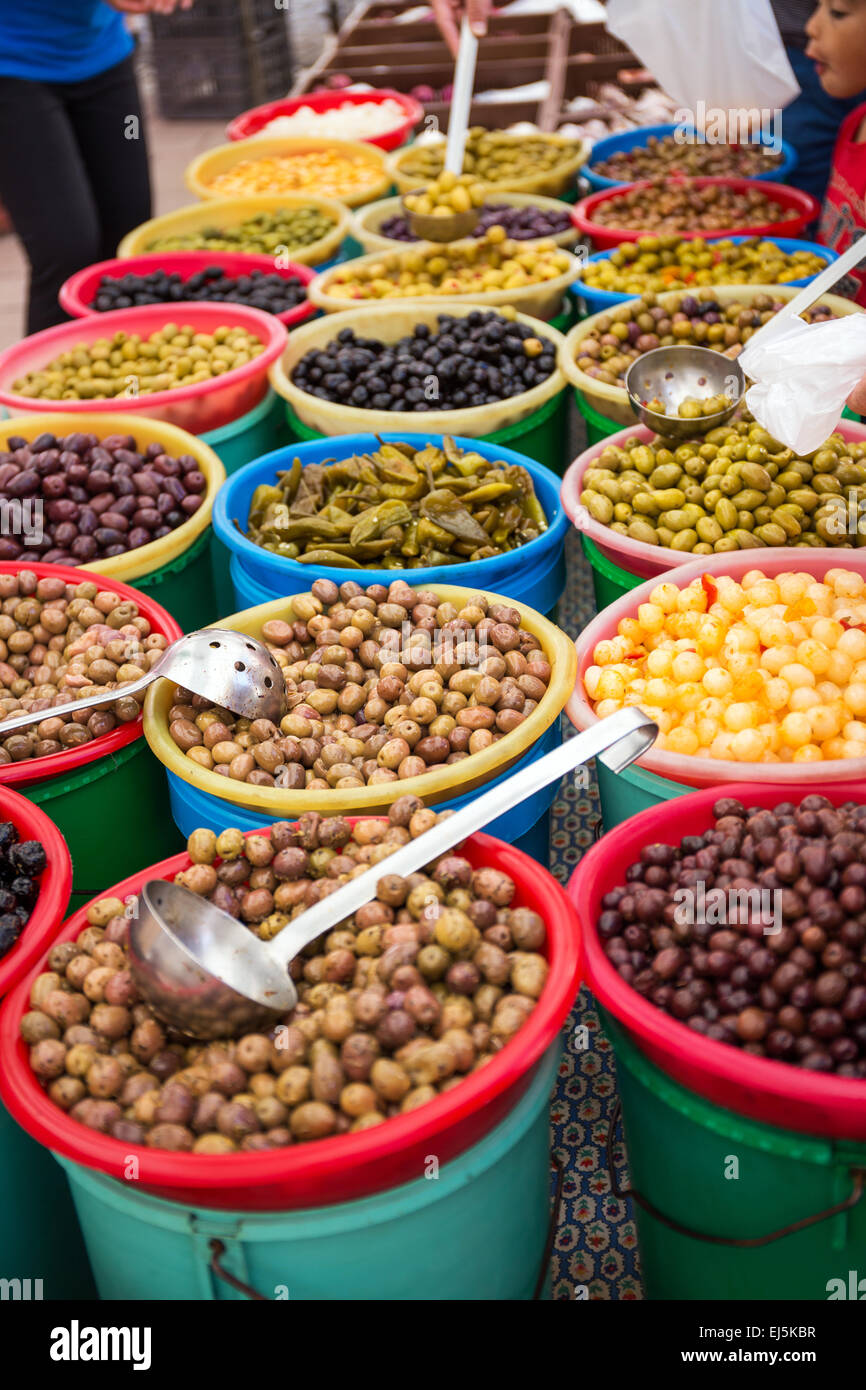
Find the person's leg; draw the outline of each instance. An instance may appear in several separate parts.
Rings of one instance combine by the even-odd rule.
[[[65,102],[99,217],[101,245],[97,260],[115,257],[117,245],[126,233],[151,216],[151,195],[145,132],[132,56],[119,64],[87,81],[70,85],[66,90]]]
[[[27,330],[29,334],[64,321],[67,317],[56,301],[59,290],[66,277],[100,257],[100,230],[98,216],[76,140],[60,98],[50,85],[5,77],[0,82],[0,199],[9,213],[15,232],[22,242],[30,265],[30,279]]]
[[[786,181],[822,200],[826,190],[835,143],[841,123],[849,112],[866,98],[866,92],[849,100],[838,100],[825,93],[818,79],[814,64],[800,49],[788,48],[787,53],[801,90],[800,94],[782,113],[782,135],[798,152],[798,166]]]

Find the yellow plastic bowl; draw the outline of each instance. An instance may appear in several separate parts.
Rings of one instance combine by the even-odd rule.
[[[365,271],[370,266],[383,263],[383,252],[377,252],[340,264],[318,274],[307,287],[308,300],[329,314],[369,305],[386,306],[399,306],[415,304],[434,305],[445,299],[481,307],[494,308],[509,305],[526,314],[547,320],[560,312],[564,294],[578,276],[580,261],[563,248],[558,250],[568,258],[568,267],[554,278],[511,289],[503,288],[493,290],[419,296],[386,296],[368,299],[334,294],[331,287],[342,274]],[[402,263],[417,253],[417,245],[404,246],[401,251],[393,243],[387,255],[398,255]],[[478,243],[473,237],[463,242],[451,243],[455,251],[464,245],[477,247]],[[522,248],[525,243],[514,243]]]
[[[292,331],[286,350],[270,369],[269,376],[273,389],[287,400],[302,423],[326,436],[364,432],[434,430],[439,433],[480,438],[517,424],[563,391],[566,383],[558,367],[544,381],[513,397],[485,405],[426,412],[372,410],[326,401],[298,388],[290,378],[296,363],[312,348],[324,349],[345,328],[353,328],[358,334],[391,343],[412,332],[415,325],[425,323],[435,329],[440,313],[462,318],[477,309],[491,308],[460,299],[444,299],[402,303],[391,301],[326,316]],[[547,323],[519,312],[515,317],[554,344],[559,354],[566,338]]]
[[[281,196],[257,195],[246,198],[216,199],[185,206],[170,213],[144,222],[127,234],[119,244],[117,255],[123,259],[150,252],[153,241],[167,237],[200,232],[205,229],[237,227],[260,212],[272,213],[303,207],[314,207],[333,220],[335,228],[323,238],[304,247],[288,247],[289,257],[293,262],[316,266],[334,258],[350,229],[350,215],[346,206],[339,202],[310,195],[286,194]],[[231,249],[244,253],[248,248],[239,243]]]
[[[196,541],[210,526],[214,500],[227,475],[217,454],[199,438],[167,423],[132,414],[101,415],[82,413],[17,416],[7,421],[5,431],[0,432],[0,442],[10,434],[32,441],[45,432],[59,437],[74,433],[92,434],[102,439],[112,435],[132,435],[139,449],[157,441],[164,445],[167,453],[174,457],[184,453],[194,456],[207,482],[202,504],[190,518],[167,535],[121,555],[89,563],[70,562],[81,568],[131,584],[174,561],[189,550]]]
[[[585,140],[579,142],[577,152],[573,151],[574,141],[564,136],[539,132],[550,143],[562,147],[563,161],[549,169],[537,173],[485,184],[492,194],[504,191],[543,195],[556,198],[572,188],[578,171],[591,154],[591,144]],[[394,184],[401,195],[418,187],[425,181],[416,175],[404,173],[403,166],[411,161],[413,145],[396,150],[387,157],[387,164]],[[512,137],[514,145],[520,145],[524,137],[516,134]],[[444,156],[445,143],[443,136],[442,147]]]
[[[387,237],[381,233],[382,224],[392,217],[404,214],[400,195],[378,201],[354,212],[351,217],[351,234],[363,248],[365,253],[400,250],[412,246],[417,248],[419,243],[402,241]],[[549,212],[562,211],[571,212],[571,206],[560,200],[539,195],[524,194],[501,190],[497,186],[491,190],[489,202],[516,207],[530,206]],[[561,247],[568,249],[576,243],[580,234],[576,226],[570,225],[568,229],[555,235],[552,239]],[[521,247],[530,248],[537,244],[535,240],[529,239],[519,243]]]
[[[368,166],[370,173],[369,184],[336,200],[348,207],[356,207],[385,196],[391,186],[391,176],[386,166],[384,153],[376,147],[362,142],[318,139],[303,137],[257,137],[248,140],[231,142],[206,152],[192,161],[185,171],[185,182],[192,193],[203,199],[221,199],[224,195],[212,189],[214,180],[243,161],[264,159],[275,156],[307,153],[332,149],[359,160]],[[245,201],[245,195],[237,194],[240,200]]]
[[[455,764],[400,782],[329,791],[288,790],[257,786],[231,780],[200,767],[184,755],[170,737],[167,719],[174,683],[163,679],[150,686],[144,708],[144,732],[151,749],[166,769],[200,790],[247,810],[290,819],[314,809],[324,815],[383,814],[393,802],[396,793],[417,795],[431,805],[480,787],[515,763],[559,717],[574,688],[577,670],[575,645],[567,635],[534,610],[502,596],[486,592],[487,601],[513,607],[521,613],[522,625],[538,639],[551,666],[551,680],[544,696],[522,725],[486,749]],[[236,630],[260,638],[264,622],[276,619],[294,621],[293,597],[267,603],[220,620],[212,626]],[[448,585],[431,584],[425,587],[461,608],[475,591]]]
[[[619,305],[583,319],[568,333],[560,350],[559,365],[564,375],[583,395],[589,405],[600,414],[622,426],[636,424],[636,416],[631,408],[625,388],[596,380],[578,367],[576,359],[583,339],[595,330],[600,319],[616,314],[617,310],[632,309],[642,301],[637,296]],[[654,296],[659,305],[675,309],[682,298],[688,295],[700,298],[702,291],[722,304],[741,303],[747,307],[758,295],[769,295],[776,300],[789,301],[800,291],[797,287],[775,285],[719,285],[688,290],[665,291]],[[837,317],[864,312],[860,306],[841,296],[828,294],[821,297],[818,303],[830,306]]]

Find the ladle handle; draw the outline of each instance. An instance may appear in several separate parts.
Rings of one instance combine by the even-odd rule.
[[[465,144],[474,83],[478,41],[472,32],[465,14],[461,23],[460,38],[455,70],[455,77],[450,109],[445,161],[445,170],[457,174],[462,173]]]
[[[146,688],[158,675],[155,667],[145,675],[136,681],[118,687],[113,687],[102,694],[77,700],[43,709],[22,714],[0,723],[0,738],[16,730],[35,724],[53,716],[63,716],[85,709],[91,709],[113,703],[119,698],[134,694]]]
[[[562,777],[567,772],[597,756],[613,771],[622,771],[651,746],[659,730],[654,722],[633,705],[605,718],[478,797],[396,851],[387,860],[368,869],[288,923],[266,948],[277,964],[286,966],[305,946],[374,898],[379,880],[387,873],[405,876],[425,866],[508,810]]]
[[[854,242],[838,259],[833,261],[751,337],[749,344],[750,348],[769,329],[774,331],[786,321],[805,312],[823,295],[831,290],[836,283],[845,275],[866,259],[866,236]]]

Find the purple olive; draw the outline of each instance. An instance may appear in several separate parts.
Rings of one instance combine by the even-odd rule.
[[[127,518],[131,517],[138,508],[138,502],[134,493],[116,497],[114,505],[110,510]]]
[[[98,549],[96,541],[92,535],[79,535],[73,542],[71,546],[72,555],[78,562],[87,562],[95,558]]]
[[[115,499],[113,492],[108,491],[97,495],[89,499],[90,506],[99,516],[114,505]]]
[[[51,522],[76,521],[79,514],[79,505],[73,500],[69,498],[61,498],[49,502],[45,509],[47,519]]]
[[[79,486],[85,484],[89,475],[88,467],[84,464],[79,462],[69,467],[67,474],[67,480],[70,485]]]
[[[140,527],[150,530],[154,529],[161,524],[161,513],[155,508],[141,508],[132,515],[131,520],[134,527]]]
[[[127,535],[128,549],[135,549],[150,542],[152,538],[150,531],[143,527],[133,527]]]
[[[117,497],[136,497],[136,489],[132,479],[131,474],[119,474],[116,472],[113,478],[113,487]]]
[[[202,504],[203,500],[201,496],[191,493],[184,498],[180,505],[183,511],[188,515],[194,514]]]
[[[174,509],[175,505],[175,500],[168,492],[161,492],[157,500],[157,509],[161,515],[165,516],[170,511]]]
[[[44,479],[42,485],[42,493],[43,497],[46,501],[63,497],[66,493],[67,489],[67,479],[62,472],[48,476]]]
[[[181,470],[178,460],[165,454],[162,454],[154,459],[154,469],[164,477],[178,476]]]
[[[101,520],[102,528],[112,528],[120,532],[125,533],[129,527],[129,523],[126,516],[112,509],[109,509],[102,513]]]
[[[21,472],[8,483],[6,491],[13,497],[28,497],[33,495],[39,490],[40,480],[38,473],[33,468]]]
[[[99,524],[99,519],[95,511],[90,507],[82,507],[79,512],[77,522],[79,533],[86,536],[91,536]]]
[[[151,471],[144,471],[135,473],[132,480],[136,487],[138,493],[155,499],[159,496],[160,490],[160,480]]]
[[[74,522],[61,522],[54,528],[53,537],[55,545],[64,548],[70,548],[78,535],[78,530]]]
[[[57,448],[57,439],[52,433],[43,433],[36,438],[30,445],[31,453],[38,453],[49,449]]]
[[[180,503],[186,495],[186,489],[179,479],[175,477],[166,477],[164,485],[164,491],[171,495],[176,503]]]
[[[100,526],[94,533],[93,537],[100,549],[105,549],[117,545],[121,545],[122,549],[125,550],[125,538],[122,533],[113,528]]]
[[[125,543],[115,543],[106,547],[104,551],[104,557],[109,558],[126,553],[128,547]]]
[[[89,495],[85,487],[81,486],[68,486],[67,491],[68,497],[79,504],[86,504],[89,499]]]
[[[197,470],[192,470],[185,474],[184,479],[184,483],[188,492],[195,493],[201,493],[205,491],[207,485],[207,481],[204,475]]]
[[[14,560],[20,557],[22,550],[22,546],[16,541],[10,537],[0,537],[0,560],[7,561]]]

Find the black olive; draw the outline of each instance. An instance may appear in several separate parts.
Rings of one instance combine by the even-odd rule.
[[[41,843],[34,840],[20,842],[12,846],[9,853],[9,860],[16,870],[30,877],[36,877],[45,870],[47,859],[45,849]]]

